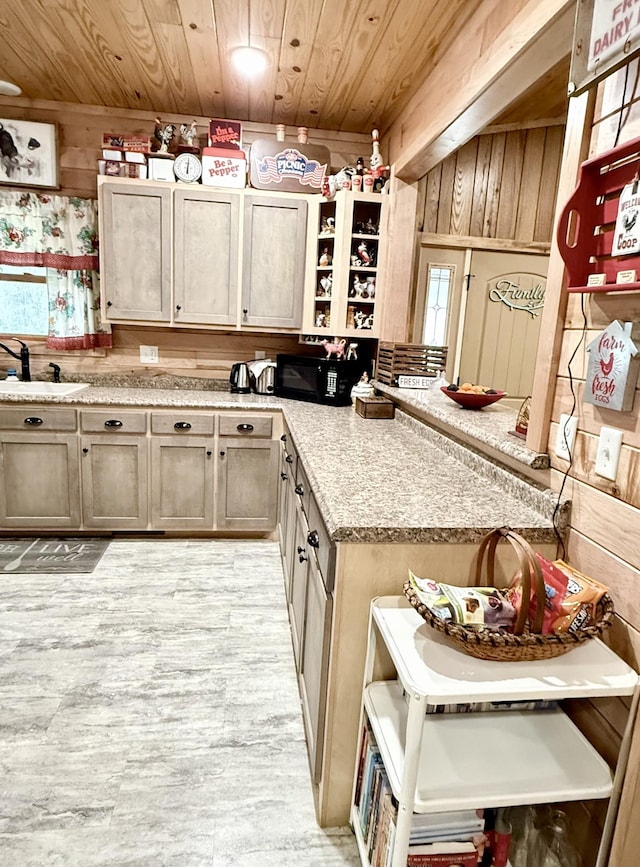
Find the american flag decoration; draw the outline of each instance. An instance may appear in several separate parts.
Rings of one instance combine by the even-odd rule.
[[[259,181],[264,184],[273,183],[279,183],[285,178],[297,179],[299,183],[317,190],[321,190],[328,165],[321,165],[317,160],[308,160],[297,148],[288,147],[273,156],[264,156],[257,166],[257,170]]]

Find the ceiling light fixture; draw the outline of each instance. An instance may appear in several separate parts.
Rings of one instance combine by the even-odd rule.
[[[266,53],[262,50],[251,46],[241,46],[233,49],[231,54],[232,62],[238,72],[247,77],[253,77],[258,75],[265,71],[267,67],[268,61]]]
[[[8,81],[0,80],[0,95],[13,96],[19,96],[22,92],[20,87]]]

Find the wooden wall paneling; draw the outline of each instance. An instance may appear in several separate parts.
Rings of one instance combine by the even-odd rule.
[[[442,163],[442,171],[440,185],[440,191],[437,230],[439,232],[451,233],[451,221],[455,179],[456,179],[456,156],[452,155]]]
[[[546,128],[527,129],[523,158],[522,175],[517,210],[514,236],[520,240],[533,241],[535,232],[535,225],[539,201],[540,189],[540,178],[542,170],[544,155],[544,145],[546,134]]]
[[[430,171],[419,183],[424,185],[425,189],[425,202],[424,215],[422,223],[424,232],[437,232],[437,227],[439,210],[441,178],[442,172],[442,164],[439,164]]]
[[[476,137],[461,148],[456,154],[456,167],[451,211],[450,232],[455,235],[469,235],[473,202],[473,193],[478,151],[478,138]]]
[[[260,48],[267,54],[267,67],[262,75],[253,79],[249,92],[250,115],[254,121],[266,123],[272,120],[275,101],[274,96],[279,74],[281,42],[285,16],[286,0],[253,0],[250,4],[250,29],[251,35],[250,44]]]
[[[613,554],[629,563],[634,569],[640,569],[640,549],[637,544],[638,528],[638,510],[578,480],[569,477],[565,486],[565,493],[571,500],[571,527],[579,528],[580,532]],[[559,490],[562,476],[556,471],[552,471],[551,476],[554,490]]]
[[[545,240],[552,236],[554,225],[554,215],[556,211],[559,192],[558,180],[559,176],[559,169],[562,157],[564,131],[564,127],[549,127],[547,131],[545,142],[545,150],[539,195],[534,234],[534,240]]]
[[[222,74],[222,90],[224,94],[233,94],[234,103],[237,107],[236,116],[241,117],[249,117],[250,91],[252,83],[236,71],[231,61],[231,49],[237,45],[249,45],[249,10],[245,4],[239,3],[234,0],[216,0],[215,6],[216,12],[216,19],[217,45]]]
[[[546,452],[548,447],[548,437],[555,379],[557,374],[567,296],[565,289],[565,274],[564,263],[555,244],[550,253],[545,303],[542,314],[541,328],[532,393],[531,413],[526,443],[533,450]],[[593,90],[580,96],[571,98],[567,123],[567,134],[563,149],[562,163],[558,182],[556,212],[562,207],[574,190],[579,166],[585,158],[588,146],[589,130],[593,113]]]
[[[624,434],[623,442],[636,448],[640,447],[640,420],[637,409],[640,404],[640,396],[637,389],[634,404],[635,410],[630,412],[620,412],[604,409],[582,401],[582,396],[584,384],[578,380],[574,385],[580,422],[580,429],[599,436],[600,427],[604,425],[622,430]],[[570,411],[573,400],[569,380],[565,378],[558,378],[556,385],[555,397],[550,416],[553,420],[558,421],[561,413]]]
[[[486,203],[484,213],[483,229],[482,236],[497,237],[497,222],[504,157],[506,145],[506,134],[496,134],[492,139],[491,155],[488,178]]]
[[[195,77],[195,87],[201,109],[195,114],[208,115],[212,118],[226,116],[223,96],[216,88],[214,82],[222,80],[219,53],[210,49],[215,44],[216,34],[213,8],[210,0],[176,0],[182,21],[185,42],[190,64],[198,71]]]
[[[637,715],[631,742],[624,785],[620,801],[616,824],[610,853],[609,864],[613,867],[623,867],[635,865],[640,849],[640,822],[638,822],[638,804],[640,804],[640,719]]]
[[[618,756],[621,741],[629,710],[629,703],[624,704],[621,698],[611,699],[606,703],[591,700],[571,701],[563,702],[563,706],[572,720],[612,768],[615,764]],[[617,726],[622,726],[622,731],[618,730]]]
[[[478,139],[477,161],[473,192],[473,202],[470,222],[469,235],[480,237],[485,236],[485,225],[484,218],[487,199],[492,149],[492,136],[481,136]]]
[[[496,232],[497,237],[516,238],[518,203],[520,201],[524,154],[526,139],[526,131],[516,131],[506,134],[504,157],[502,165]]]
[[[583,304],[588,328],[596,332],[603,330],[615,319],[623,321],[640,321],[640,292],[623,292],[621,293],[573,293],[569,295],[565,323],[566,329],[582,329],[584,321],[582,313]]]
[[[607,643],[633,667],[638,668],[640,660],[640,598],[637,591],[640,581],[640,571],[618,556],[572,527],[569,532],[567,540],[567,559],[578,570],[597,579],[609,587],[618,616],[624,619],[624,623],[618,621],[606,637]]]
[[[277,68],[276,94],[272,114],[272,123],[282,123],[284,118],[290,118],[294,110],[300,102],[306,74],[294,71],[294,67],[308,71],[318,23],[323,6],[323,0],[288,0],[284,25],[281,54]],[[293,39],[297,39],[300,45],[294,46],[290,45]],[[307,120],[300,119],[301,125],[308,125]]]

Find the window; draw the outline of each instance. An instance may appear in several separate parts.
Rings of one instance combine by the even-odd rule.
[[[428,268],[427,281],[427,292],[422,342],[427,345],[438,346],[447,346],[447,331],[450,296],[454,278],[455,266],[430,264]]]
[[[15,335],[47,336],[49,320],[48,299],[45,268],[34,266],[14,266],[2,264],[0,268],[0,334]]]

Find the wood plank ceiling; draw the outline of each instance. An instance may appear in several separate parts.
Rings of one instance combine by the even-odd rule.
[[[230,117],[248,121],[367,133],[375,126],[385,132],[456,36],[456,21],[474,11],[484,0],[54,0],[18,0],[0,6],[0,77],[18,84],[26,98],[155,111],[166,119],[176,116]],[[509,111],[509,122],[555,117],[566,113],[566,70],[561,69],[557,81],[545,82],[544,99],[535,93]],[[265,75],[249,84],[231,69],[230,51],[241,44],[263,48],[270,62]]]

